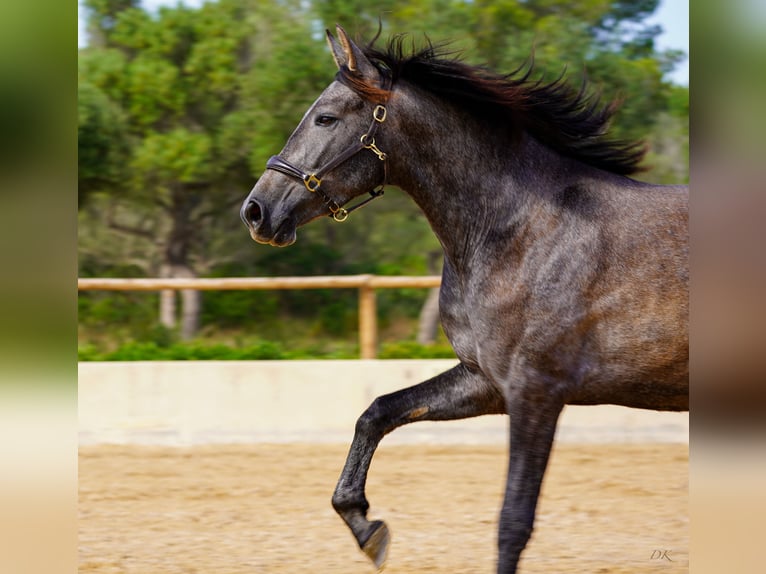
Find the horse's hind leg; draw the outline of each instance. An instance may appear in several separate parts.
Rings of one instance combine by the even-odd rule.
[[[510,454],[505,497],[500,517],[499,536],[498,574],[514,574],[521,554],[531,535],[535,516],[536,506],[544,474],[551,450],[558,418],[563,406],[555,402],[523,401],[510,401],[508,410],[510,415]]]
[[[343,470],[332,499],[333,506],[352,531],[360,547],[379,569],[383,565],[387,552],[389,536],[387,527],[380,521],[369,521],[366,517],[369,506],[365,496],[365,485],[368,471],[374,452],[383,436],[400,426],[420,420],[449,420],[473,417],[485,414],[500,414],[505,412],[505,402],[499,390],[482,375],[461,364],[452,369],[418,385],[377,398],[357,421],[353,441]]]

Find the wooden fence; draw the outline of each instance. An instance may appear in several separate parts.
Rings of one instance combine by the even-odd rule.
[[[359,290],[359,329],[360,359],[375,359],[377,354],[377,315],[375,290],[383,288],[430,288],[440,286],[441,276],[381,276],[365,274],[366,275],[333,276],[253,278],[156,278],[136,279],[114,278],[98,278],[78,279],[78,290],[145,291],[184,290],[256,290],[354,288]]]

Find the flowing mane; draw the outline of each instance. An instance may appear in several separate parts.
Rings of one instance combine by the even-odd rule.
[[[484,67],[468,65],[443,48],[430,43],[423,49],[406,53],[404,48],[405,36],[399,34],[390,40],[384,52],[374,48],[375,39],[364,49],[364,53],[377,68],[393,82],[402,79],[446,100],[453,102],[477,116],[489,119],[494,123],[502,122],[517,134],[525,131],[560,154],[613,173],[626,175],[641,171],[640,165],[646,150],[645,143],[610,139],[607,135],[609,123],[619,105],[618,101],[603,105],[598,96],[587,92],[588,85],[585,81],[579,91],[574,90],[565,82],[563,74],[547,84],[530,78],[534,66],[523,65],[508,75],[498,74]],[[381,100],[386,94],[382,88],[365,83],[343,66],[338,73],[338,78],[368,100]]]

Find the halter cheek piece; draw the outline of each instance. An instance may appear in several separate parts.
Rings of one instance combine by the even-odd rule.
[[[339,155],[319,169],[311,173],[305,172],[279,156],[273,156],[266,162],[266,168],[277,171],[292,177],[302,180],[307,190],[312,193],[318,193],[330,211],[329,215],[337,222],[345,221],[350,213],[362,207],[374,199],[383,195],[383,188],[387,179],[387,155],[376,146],[374,137],[379,125],[385,121],[387,112],[386,107],[380,103],[373,110],[373,120],[367,132],[360,137],[359,141],[349,146]],[[383,162],[384,176],[382,183],[375,189],[368,192],[370,197],[359,203],[347,209],[344,208],[331,198],[321,187],[323,177],[331,171],[363,149],[369,149]]]

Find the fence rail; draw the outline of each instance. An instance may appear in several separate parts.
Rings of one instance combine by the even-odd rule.
[[[366,274],[362,275],[332,276],[234,278],[78,278],[78,290],[141,291],[186,290],[260,290],[354,288],[359,290],[359,331],[360,357],[364,359],[374,359],[377,355],[377,314],[375,290],[382,288],[431,288],[440,286],[441,276],[382,276]]]

